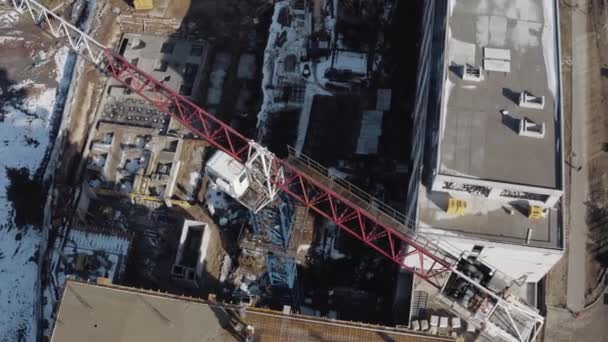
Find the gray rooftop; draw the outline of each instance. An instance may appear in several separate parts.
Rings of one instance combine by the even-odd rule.
[[[244,314],[235,307],[172,295],[113,285],[97,285],[68,280],[63,294],[63,298],[59,308],[51,342],[99,342],[122,341],[126,342],[205,341],[244,341],[243,326],[250,325],[255,328],[255,341],[266,342],[301,341],[384,341],[389,340],[397,342],[454,342],[453,338],[420,334],[387,327],[375,326],[296,315],[284,315],[278,312],[248,308]]]
[[[559,152],[556,148],[559,140],[559,124],[555,101],[558,71],[555,62],[557,51],[553,0],[525,0],[515,1],[493,0],[453,0],[452,16],[448,20],[449,29],[446,63],[450,66],[444,86],[444,94],[443,121],[439,167],[440,173],[508,183],[522,184],[550,188],[559,188]],[[483,66],[484,47],[508,49],[511,56],[510,73],[483,71],[483,79],[479,82],[465,81],[457,74],[455,65]],[[526,117],[538,123],[544,122],[546,126],[545,136],[541,139],[520,136],[516,133],[518,120]],[[518,94],[524,90],[536,96],[545,96],[545,109],[530,109],[517,107]],[[505,116],[501,115],[501,110],[508,110],[510,114]]]
[[[202,304],[190,303],[185,301],[119,290],[76,282],[68,281],[65,290],[51,341],[75,342],[80,341],[191,341],[232,340],[223,328],[231,317],[223,310]]]

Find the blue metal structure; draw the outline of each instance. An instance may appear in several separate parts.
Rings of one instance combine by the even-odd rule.
[[[266,257],[267,272],[270,284],[275,297],[281,300],[283,304],[288,303],[295,308],[299,308],[299,294],[297,280],[297,269],[295,261],[292,257],[280,257],[269,253]]]
[[[283,248],[288,248],[291,236],[294,219],[294,209],[293,202],[289,199],[283,196],[273,204],[269,205],[255,214],[252,211],[252,227],[254,235],[263,236],[267,238],[273,245]]]
[[[284,287],[291,289],[294,289],[297,276],[296,264],[294,258],[284,257],[279,257],[275,255],[267,254],[266,261],[267,270],[271,286]]]
[[[280,196],[277,200],[267,206],[256,213],[251,212],[251,225],[253,234],[262,240],[276,247],[275,253],[267,252],[266,259],[267,274],[270,286],[274,294],[274,297],[284,304],[288,303],[298,309],[297,269],[295,259],[289,255],[288,250],[295,220],[294,215],[294,204],[290,197]]]

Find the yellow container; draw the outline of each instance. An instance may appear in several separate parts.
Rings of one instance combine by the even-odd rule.
[[[133,3],[136,10],[149,10],[154,8],[153,0],[134,0]]]
[[[527,216],[531,219],[539,219],[543,217],[543,210],[541,206],[532,205],[529,209],[529,216]]]
[[[466,201],[461,199],[457,199],[451,198],[448,200],[448,204],[447,213],[452,214],[460,215],[464,215],[466,211],[467,205]]]

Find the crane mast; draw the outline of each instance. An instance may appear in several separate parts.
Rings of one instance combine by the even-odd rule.
[[[498,270],[477,259],[474,255],[454,249],[442,241],[434,241],[414,231],[412,223],[403,215],[347,182],[330,179],[325,169],[309,158],[291,149],[287,159],[278,158],[264,146],[244,136],[225,123],[130,63],[118,53],[100,43],[34,0],[11,0],[16,10],[23,14],[28,13],[36,24],[54,36],[63,40],[70,48],[96,66],[101,71],[148,101],[162,112],[175,118],[183,125],[218,149],[218,153],[241,165],[246,175],[246,191],[230,195],[253,212],[257,212],[275,199],[279,192],[287,193],[303,205],[327,219],[389,259],[425,280],[439,291],[436,300],[453,313],[489,336],[508,341],[528,342],[535,340],[545,320],[536,310],[512,293],[516,283]],[[463,302],[463,296],[476,296],[475,305]]]

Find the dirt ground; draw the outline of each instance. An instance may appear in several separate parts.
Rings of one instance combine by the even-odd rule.
[[[594,113],[587,124],[589,132],[588,172],[590,181],[589,200],[587,215],[587,221],[589,228],[589,252],[588,285],[590,290],[587,294],[587,303],[592,301],[598,296],[594,290],[602,280],[603,275],[608,264],[608,154],[608,116],[607,112],[608,106],[608,51],[608,37],[606,36],[608,24],[608,0],[597,0],[592,2],[591,13],[594,13],[592,23],[592,32],[596,32],[596,41],[599,54],[599,66],[600,82],[596,88],[598,92],[597,96],[600,107]]]
[[[188,201],[197,200],[202,201],[204,194],[201,189],[202,178],[194,178],[194,174],[198,173],[200,176],[200,173],[203,168],[203,157],[205,152],[205,148],[209,145],[205,141],[199,140],[184,140],[181,156],[182,163],[176,182],[176,189],[173,195],[179,199]]]
[[[2,43],[2,49],[0,49],[1,70],[5,73],[5,77],[16,82],[23,80],[33,79],[40,83],[55,86],[57,85],[55,71],[54,73],[55,65],[53,59],[57,48],[61,47],[60,43],[49,35],[40,31],[41,30],[24,19],[15,24],[14,30],[7,32],[5,37],[16,37],[13,39],[8,39]],[[42,56],[34,56],[34,51],[45,50],[49,52],[43,59]],[[3,37],[6,32],[2,32]]]
[[[75,90],[70,102],[70,109],[66,114],[64,120],[69,120],[69,125],[66,130],[66,136],[62,161],[56,176],[59,184],[75,185],[78,181],[78,167],[81,162],[81,158],[95,114],[106,80],[105,76],[98,71],[94,65],[83,59],[79,59],[78,64],[75,70],[76,74],[73,80],[76,84]],[[90,26],[95,28],[90,32],[91,36],[104,45],[111,46],[118,40],[120,33],[117,26],[113,25],[118,15],[112,11],[113,7],[110,1],[97,8]]]

